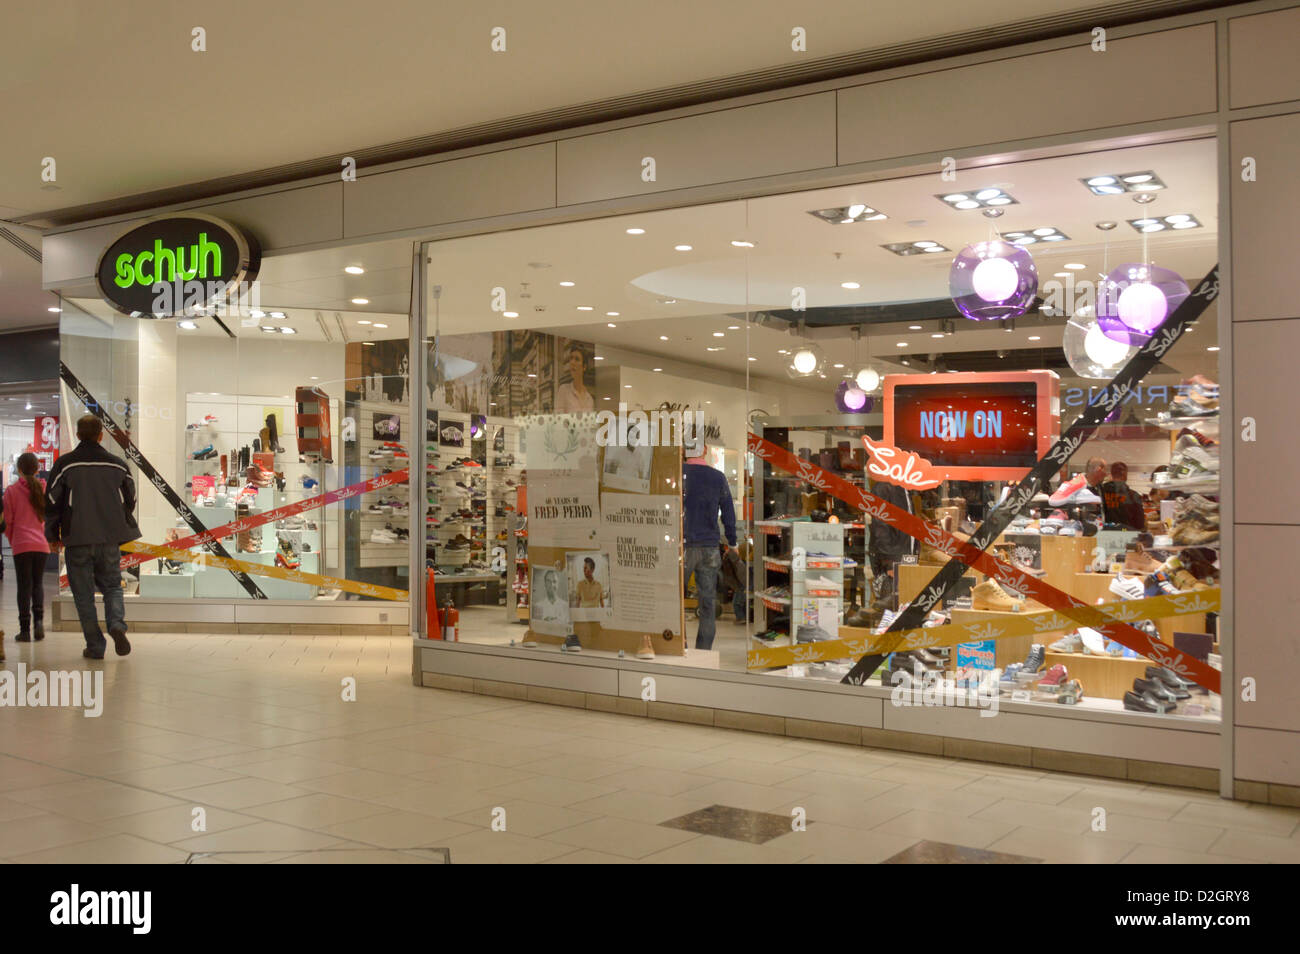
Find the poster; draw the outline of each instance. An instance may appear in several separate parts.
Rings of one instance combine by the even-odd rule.
[[[397,442],[402,440],[400,416],[376,411],[372,419],[372,435],[374,440],[382,442],[387,441]]]
[[[555,411],[562,414],[579,414],[595,412],[595,399],[593,393],[595,382],[594,343],[561,337],[557,339],[557,358],[559,365],[559,373],[556,388]]]
[[[641,429],[629,428],[626,433],[626,444],[621,446],[606,446],[604,456],[602,481],[605,487],[645,494],[649,492],[653,450]]]
[[[588,418],[571,415],[538,415],[524,420],[521,432],[521,465],[532,471],[562,470],[595,471],[596,443],[596,421],[594,417]]]
[[[527,511],[530,548],[544,547],[581,549],[598,547],[599,531],[598,491],[595,475],[590,471],[534,471],[530,469],[528,477]]]
[[[534,566],[531,570],[530,597],[530,628],[537,633],[555,636],[566,636],[570,630],[569,606],[566,598],[565,573],[552,567]]]
[[[609,628],[645,633],[678,632],[681,624],[680,533],[680,499],[675,495],[635,496],[615,493],[601,495],[602,550],[612,555],[611,588],[615,597],[610,616]]]
[[[444,448],[461,449],[465,447],[465,422],[443,417],[439,433],[439,445]]]
[[[611,561],[609,553],[601,550],[571,551],[566,554],[566,571],[568,586],[568,604],[571,619],[576,622],[603,622],[612,616],[613,596],[611,584]]]

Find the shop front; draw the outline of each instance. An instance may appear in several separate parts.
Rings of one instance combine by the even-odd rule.
[[[1252,192],[1243,200],[1257,224],[1244,240],[1236,137],[1253,134],[1251,158],[1285,158],[1294,110],[1224,99],[1230,42],[1265,43],[1259,21],[1296,12],[1268,4],[1116,30],[1104,55],[1073,38],[851,79],[630,125],[583,130],[165,214],[167,233],[118,249],[145,221],[92,223],[49,237],[67,246],[46,278],[62,295],[64,434],[84,408],[102,416],[141,475],[141,541],[126,556],[132,626],[256,632],[411,633],[415,684],[765,732],[1210,789],[1285,804],[1300,787],[1294,717],[1266,697],[1288,685],[1259,667],[1273,636],[1233,615],[1233,577],[1261,551],[1234,549],[1232,457],[1257,453],[1233,411],[1235,325],[1287,307],[1252,288],[1226,294],[1248,241],[1290,227]],[[153,312],[112,289],[204,269],[216,271],[223,293]],[[1027,102],[994,126],[965,119],[1009,83]],[[233,239],[219,266],[195,230],[205,221]],[[642,157],[655,157],[659,178],[644,179]]]

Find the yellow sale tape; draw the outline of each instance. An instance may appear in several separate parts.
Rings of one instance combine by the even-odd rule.
[[[405,601],[410,597],[408,591],[379,586],[345,579],[306,573],[263,564],[219,557],[203,552],[198,553],[135,541],[121,545],[121,549],[162,558],[231,570],[237,569],[249,574],[330,588],[386,600]]]
[[[849,658],[877,652],[886,644],[893,645],[896,651],[957,645],[961,643],[1073,630],[1078,625],[1062,612],[1051,610],[1032,614],[998,614],[996,621],[985,621],[920,628],[788,646],[778,646],[750,649],[746,663],[750,669],[779,667],[797,663]],[[1211,589],[1135,600],[1106,603],[1091,607],[1103,621],[1126,622],[1205,612],[1217,612],[1220,605],[1220,589]]]

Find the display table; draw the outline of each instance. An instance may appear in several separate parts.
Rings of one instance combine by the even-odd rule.
[[[1098,656],[1079,653],[1056,653],[1048,651],[1044,671],[1057,664],[1064,665],[1068,671],[1068,677],[1079,680],[1082,684],[1085,696],[1122,700],[1124,693],[1131,690],[1135,678],[1145,678],[1146,668],[1152,664],[1145,658],[1130,659],[1121,657]]]

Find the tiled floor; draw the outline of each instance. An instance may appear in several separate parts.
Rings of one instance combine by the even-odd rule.
[[[453,862],[871,862],[920,860],[987,861],[1009,854],[1049,862],[1300,862],[1300,812],[1222,801],[1212,794],[693,726],[412,687],[410,642],[398,637],[135,635],[132,656],[90,664],[104,672],[105,702],[101,718],[85,718],[79,709],[0,708],[0,859],[19,862],[271,862],[424,861],[437,855],[387,852],[380,849],[447,848]],[[54,633],[41,644],[13,644],[12,577],[0,585],[0,624],[9,631],[7,668],[82,669],[80,637]],[[808,825],[755,843],[726,836],[725,811],[713,811],[714,825],[685,830],[661,824],[715,806],[793,817],[802,808]],[[356,679],[356,702],[344,702],[342,679]],[[1106,831],[1091,830],[1097,807],[1106,808]]]

